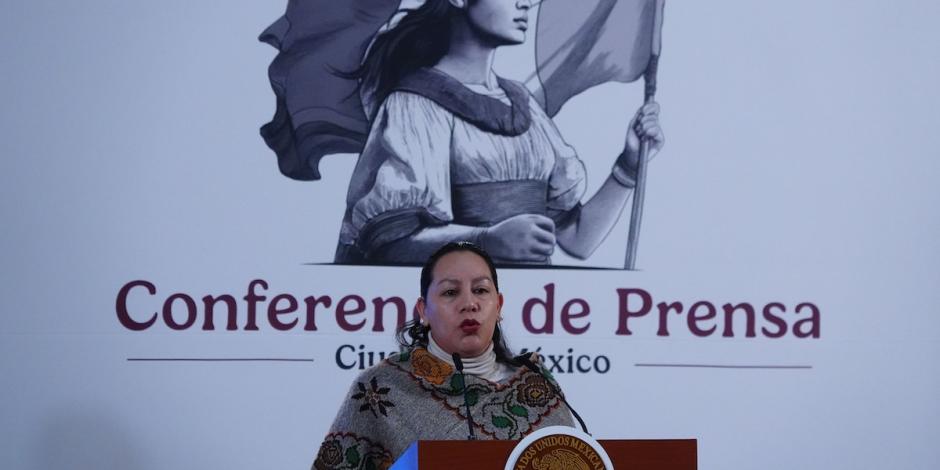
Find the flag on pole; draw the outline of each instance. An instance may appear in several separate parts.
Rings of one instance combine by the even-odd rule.
[[[594,86],[611,81],[632,82],[641,77],[645,78],[644,102],[653,101],[656,89],[656,73],[661,44],[662,15],[665,0],[579,0],[575,2],[548,0],[540,4],[536,34],[536,61],[540,87],[535,93],[549,116],[554,116],[569,99]],[[649,144],[646,140],[640,142],[639,157],[625,259],[624,268],[634,270],[645,196],[646,166]]]
[[[259,39],[278,49],[279,53],[269,66],[269,78],[276,97],[276,110],[273,119],[261,128],[261,134],[268,146],[277,154],[280,171],[286,176],[301,180],[319,180],[318,162],[326,154],[360,152],[368,134],[369,124],[357,90],[357,81],[345,75],[357,68],[368,44],[375,34],[399,6],[399,0],[290,0],[285,14],[262,33]]]
[[[658,55],[661,31],[663,0],[579,0],[575,1],[545,0],[539,6],[536,34],[536,52],[537,74],[542,88],[534,93],[550,117],[556,115],[568,99],[594,86],[609,82],[633,82],[645,74],[654,55]]]
[[[280,51],[269,66],[269,78],[276,97],[275,116],[260,129],[265,142],[277,155],[280,171],[288,177],[301,180],[319,180],[318,161],[327,154],[360,152],[368,135],[369,122],[357,89],[357,82],[346,74],[356,69],[373,37],[403,4],[400,0],[289,0],[285,14],[262,33],[259,39]],[[539,7],[536,37],[537,72],[542,88],[535,96],[550,115],[554,115],[569,98],[593,86],[609,81],[632,82],[646,71],[659,34],[656,18],[662,8],[662,0],[545,0]]]

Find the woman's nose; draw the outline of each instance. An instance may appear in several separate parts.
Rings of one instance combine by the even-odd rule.
[[[477,299],[472,295],[464,295],[461,301],[461,312],[469,311],[470,312],[475,312],[479,310],[479,304]]]
[[[530,0],[517,0],[516,5],[517,8],[524,9],[530,9],[532,6],[532,1]]]

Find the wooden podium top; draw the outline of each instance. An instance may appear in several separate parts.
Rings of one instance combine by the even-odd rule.
[[[412,458],[412,464],[403,468],[467,470],[503,469],[508,458],[518,441],[485,440],[487,441],[419,441],[409,448],[401,458],[401,463]],[[697,470],[697,441],[693,438],[679,440],[599,440],[608,454],[614,466],[619,469],[666,470]]]

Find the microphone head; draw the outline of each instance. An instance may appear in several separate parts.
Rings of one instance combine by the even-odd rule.
[[[519,364],[521,364],[534,372],[541,374],[541,372],[537,366],[535,365],[527,354],[522,355],[514,356],[513,360]]]
[[[456,352],[452,354],[452,359],[454,363],[455,367],[458,372],[462,372],[463,368],[462,360],[461,359],[458,353],[457,354]]]

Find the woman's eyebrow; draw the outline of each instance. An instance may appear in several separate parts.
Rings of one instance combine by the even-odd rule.
[[[490,276],[479,276],[471,280],[471,283],[475,283],[485,281],[493,282]],[[454,283],[459,284],[460,280],[452,278],[444,278],[440,280],[439,279],[438,284],[450,283]]]

